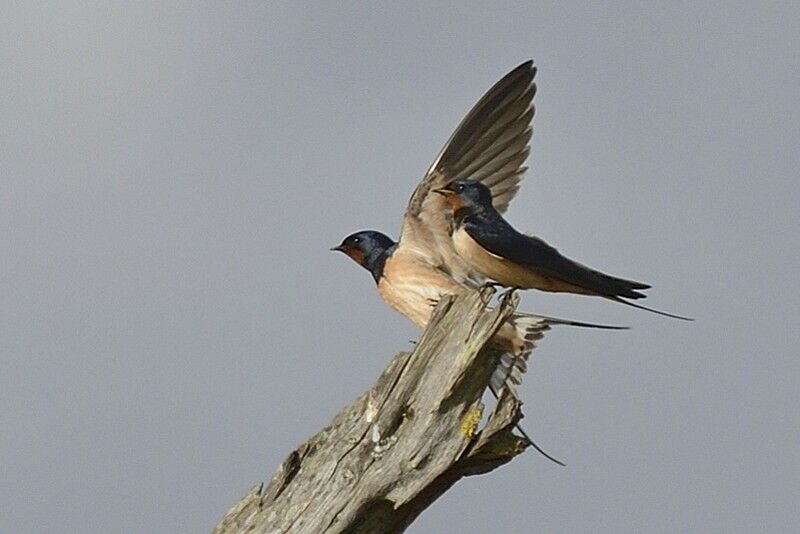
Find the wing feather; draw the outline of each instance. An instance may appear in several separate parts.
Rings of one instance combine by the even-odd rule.
[[[476,242],[491,253],[506,259],[511,262],[534,270],[542,275],[586,289],[595,294],[608,297],[621,297],[633,299],[646,298],[639,290],[651,288],[648,284],[611,276],[570,259],[563,255],[556,249],[538,237],[521,234],[511,229],[501,233],[479,231],[480,228],[470,227],[466,230]]]
[[[433,189],[441,188],[456,179],[472,179],[484,183],[492,191],[494,207],[504,213],[515,194],[527,168],[523,165],[530,151],[529,145],[532,134],[531,122],[536,111],[532,103],[537,88],[533,80],[537,71],[532,61],[527,61],[510,72],[494,85],[476,104],[461,122],[437,156],[423,179],[413,193],[408,204],[400,240],[402,245],[414,249],[440,267],[447,267],[453,276],[463,282],[468,279],[474,282],[479,278],[457,256],[450,237],[452,221],[441,196],[433,193]]]

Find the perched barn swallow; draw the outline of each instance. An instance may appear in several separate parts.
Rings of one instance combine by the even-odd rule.
[[[451,238],[452,220],[446,199],[432,191],[442,188],[460,176],[468,175],[486,186],[495,208],[504,212],[517,190],[526,168],[523,164],[528,154],[534,108],[532,102],[537,88],[533,82],[536,71],[532,61],[527,61],[511,71],[493,86],[475,105],[455,130],[411,196],[403,221],[401,236],[397,243],[379,232],[365,231],[348,236],[335,250],[343,251],[373,274],[381,297],[392,307],[421,327],[427,324],[434,303],[444,294],[458,294],[466,289],[477,289],[485,282],[484,277],[457,254]],[[498,344],[518,355],[527,347],[525,320],[515,319],[516,328],[505,327],[497,334]],[[592,325],[547,318],[554,324]]]
[[[388,305],[422,328],[426,327],[436,303],[445,295],[458,295],[477,288],[481,285],[459,283],[446,272],[421,260],[402,246],[402,240],[396,244],[390,237],[377,231],[365,230],[347,236],[342,243],[330,250],[343,252],[371,273],[376,283],[379,294]],[[530,352],[534,346],[534,342],[542,337],[542,333],[553,325],[563,325],[607,329],[624,329],[620,327],[592,324],[532,314],[516,313],[500,328],[491,341],[492,346],[518,356]]]
[[[536,71],[532,61],[527,61],[508,73],[482,97],[460,123],[412,194],[403,220],[401,236],[398,242],[377,231],[363,231],[352,234],[333,250],[342,251],[371,273],[385,302],[422,328],[427,324],[436,302],[443,296],[480,288],[486,279],[458,254],[451,239],[453,220],[446,199],[433,191],[443,188],[459,177],[468,176],[483,183],[489,191],[494,207],[501,212],[505,211],[516,192],[526,168],[523,164],[528,155],[534,109],[532,102],[537,88],[533,82]],[[514,384],[518,384],[526,368],[526,361],[538,339],[553,324],[615,328],[524,314],[515,314],[496,334],[489,349],[501,352],[500,362],[489,388],[497,395],[504,386],[515,396]],[[527,440],[545,456],[559,463],[543,451],[523,432]]]
[[[381,297],[392,307],[420,326],[426,326],[435,302],[444,294],[457,294],[468,288],[478,288],[484,283],[484,278],[456,253],[450,237],[452,222],[445,199],[432,191],[466,174],[483,181],[489,188],[499,210],[505,209],[516,191],[525,169],[522,165],[529,151],[528,143],[531,137],[532,101],[536,88],[533,82],[536,71],[532,61],[527,61],[510,72],[494,85],[475,105],[455,130],[411,196],[403,221],[401,236],[397,243],[379,232],[359,232],[348,237],[335,250],[343,251],[373,274]],[[519,355],[526,347],[524,327],[520,327],[520,335],[515,335],[507,327],[498,335],[510,351]]]
[[[426,327],[437,301],[446,295],[458,295],[481,286],[459,283],[447,273],[418,258],[410,251],[384,234],[370,229],[352,234],[330,250],[341,251],[370,272],[384,301],[420,327]],[[484,350],[487,356],[496,357],[499,363],[490,380],[489,388],[498,399],[504,387],[517,399],[515,386],[521,383],[522,375],[527,371],[527,361],[536,343],[553,324],[606,329],[624,329],[625,327],[610,326],[579,322],[531,314],[516,313],[503,324]],[[537,445],[518,424],[517,429],[534,448],[548,459],[563,466],[562,462],[554,458]]]
[[[449,204],[453,214],[455,224],[452,239],[455,249],[461,257],[483,276],[504,286],[523,289],[533,288],[550,292],[562,292],[598,296],[665,316],[685,320],[691,319],[635,304],[624,299],[639,299],[647,297],[640,291],[652,287],[647,284],[615,277],[585,266],[564,256],[540,238],[520,233],[507,222],[495,207],[491,190],[481,183],[473,180],[456,180],[436,190]]]

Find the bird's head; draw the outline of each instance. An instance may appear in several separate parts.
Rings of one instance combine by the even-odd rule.
[[[339,251],[344,253],[360,265],[368,270],[372,270],[374,263],[389,249],[395,245],[394,241],[387,236],[377,231],[369,230],[354,233],[346,237],[341,244],[330,249],[333,251]]]
[[[472,180],[454,180],[442,188],[433,191],[444,196],[447,203],[452,209],[454,214],[464,211],[467,213],[476,213],[492,206],[492,197],[491,192],[488,187],[479,182]]]

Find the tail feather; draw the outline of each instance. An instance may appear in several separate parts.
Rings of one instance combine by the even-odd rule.
[[[625,326],[609,325],[576,321],[572,320],[534,314],[516,313],[513,317],[516,322],[517,317],[529,317],[544,321],[550,325],[561,325],[577,327],[588,328],[611,330],[626,330],[631,327]]]
[[[511,395],[515,398],[519,398],[516,388],[521,382],[522,375],[527,371],[527,354],[525,357],[515,356],[507,351],[500,354],[497,366],[494,371],[490,379],[489,386],[493,392],[500,392],[504,388],[508,388]]]
[[[520,399],[516,387],[520,384],[528,367],[528,360],[535,347],[537,342],[552,325],[559,325],[614,330],[629,329],[624,326],[615,326],[581,322],[539,315],[515,313],[509,321],[514,330],[518,342],[514,351],[499,351],[498,364],[490,379],[489,389],[497,399],[505,388],[516,399]],[[548,459],[564,467],[564,463],[554,458],[537,445],[517,423],[516,428],[532,447]]]
[[[527,370],[527,362],[533,350],[536,346],[536,342],[544,337],[544,332],[550,329],[550,323],[548,318],[532,315],[514,314],[510,320],[515,330],[516,339],[520,341],[514,345],[518,346],[513,353],[506,352],[501,355],[499,367],[503,367],[508,372],[504,383],[510,383],[512,387],[521,383],[522,377]],[[516,392],[512,390],[512,394],[517,397]]]
[[[694,319],[689,317],[677,315],[651,308],[631,302],[630,302],[619,297],[611,296],[605,296],[610,300],[630,306],[636,308],[647,311],[664,316],[681,320],[688,321],[694,321]]]
[[[647,284],[639,282],[615,277],[592,269],[591,274],[596,281],[596,286],[595,290],[602,295],[612,295],[632,299],[638,299],[645,298],[648,296],[636,290],[645,290],[650,288],[651,286]]]
[[[504,376],[505,371],[501,363],[495,371],[489,384],[489,388],[496,400],[499,400],[501,394],[504,388],[508,388],[511,395],[518,399],[515,389],[512,384],[509,384],[506,378],[500,378]],[[566,464],[550,455],[532,440],[519,423],[515,423],[515,428],[532,447],[543,456],[553,462],[561,466],[566,466]],[[506,356],[509,354],[505,353],[500,357]]]
[[[598,295],[623,304],[668,317],[683,320],[692,321],[695,319],[665,312],[630,302],[623,299],[628,299],[635,300],[645,298],[648,296],[636,290],[641,290],[650,288],[651,286],[639,282],[618,278],[593,270],[592,274],[597,282],[595,289]]]
[[[510,383],[516,385],[521,383],[522,377],[527,370],[527,362],[536,344],[553,325],[561,325],[577,327],[613,330],[624,330],[630,327],[587,323],[552,317],[532,314],[516,313],[509,320],[514,329],[515,337],[513,352],[505,352],[501,355],[498,369],[502,367],[506,373],[502,380],[496,384],[499,390],[503,383]]]

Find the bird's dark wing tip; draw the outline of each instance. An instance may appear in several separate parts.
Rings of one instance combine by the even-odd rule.
[[[532,80],[537,72],[537,68],[534,64],[534,59],[529,59],[518,66],[506,75],[506,78],[513,78],[523,72],[530,74],[528,81]]]

